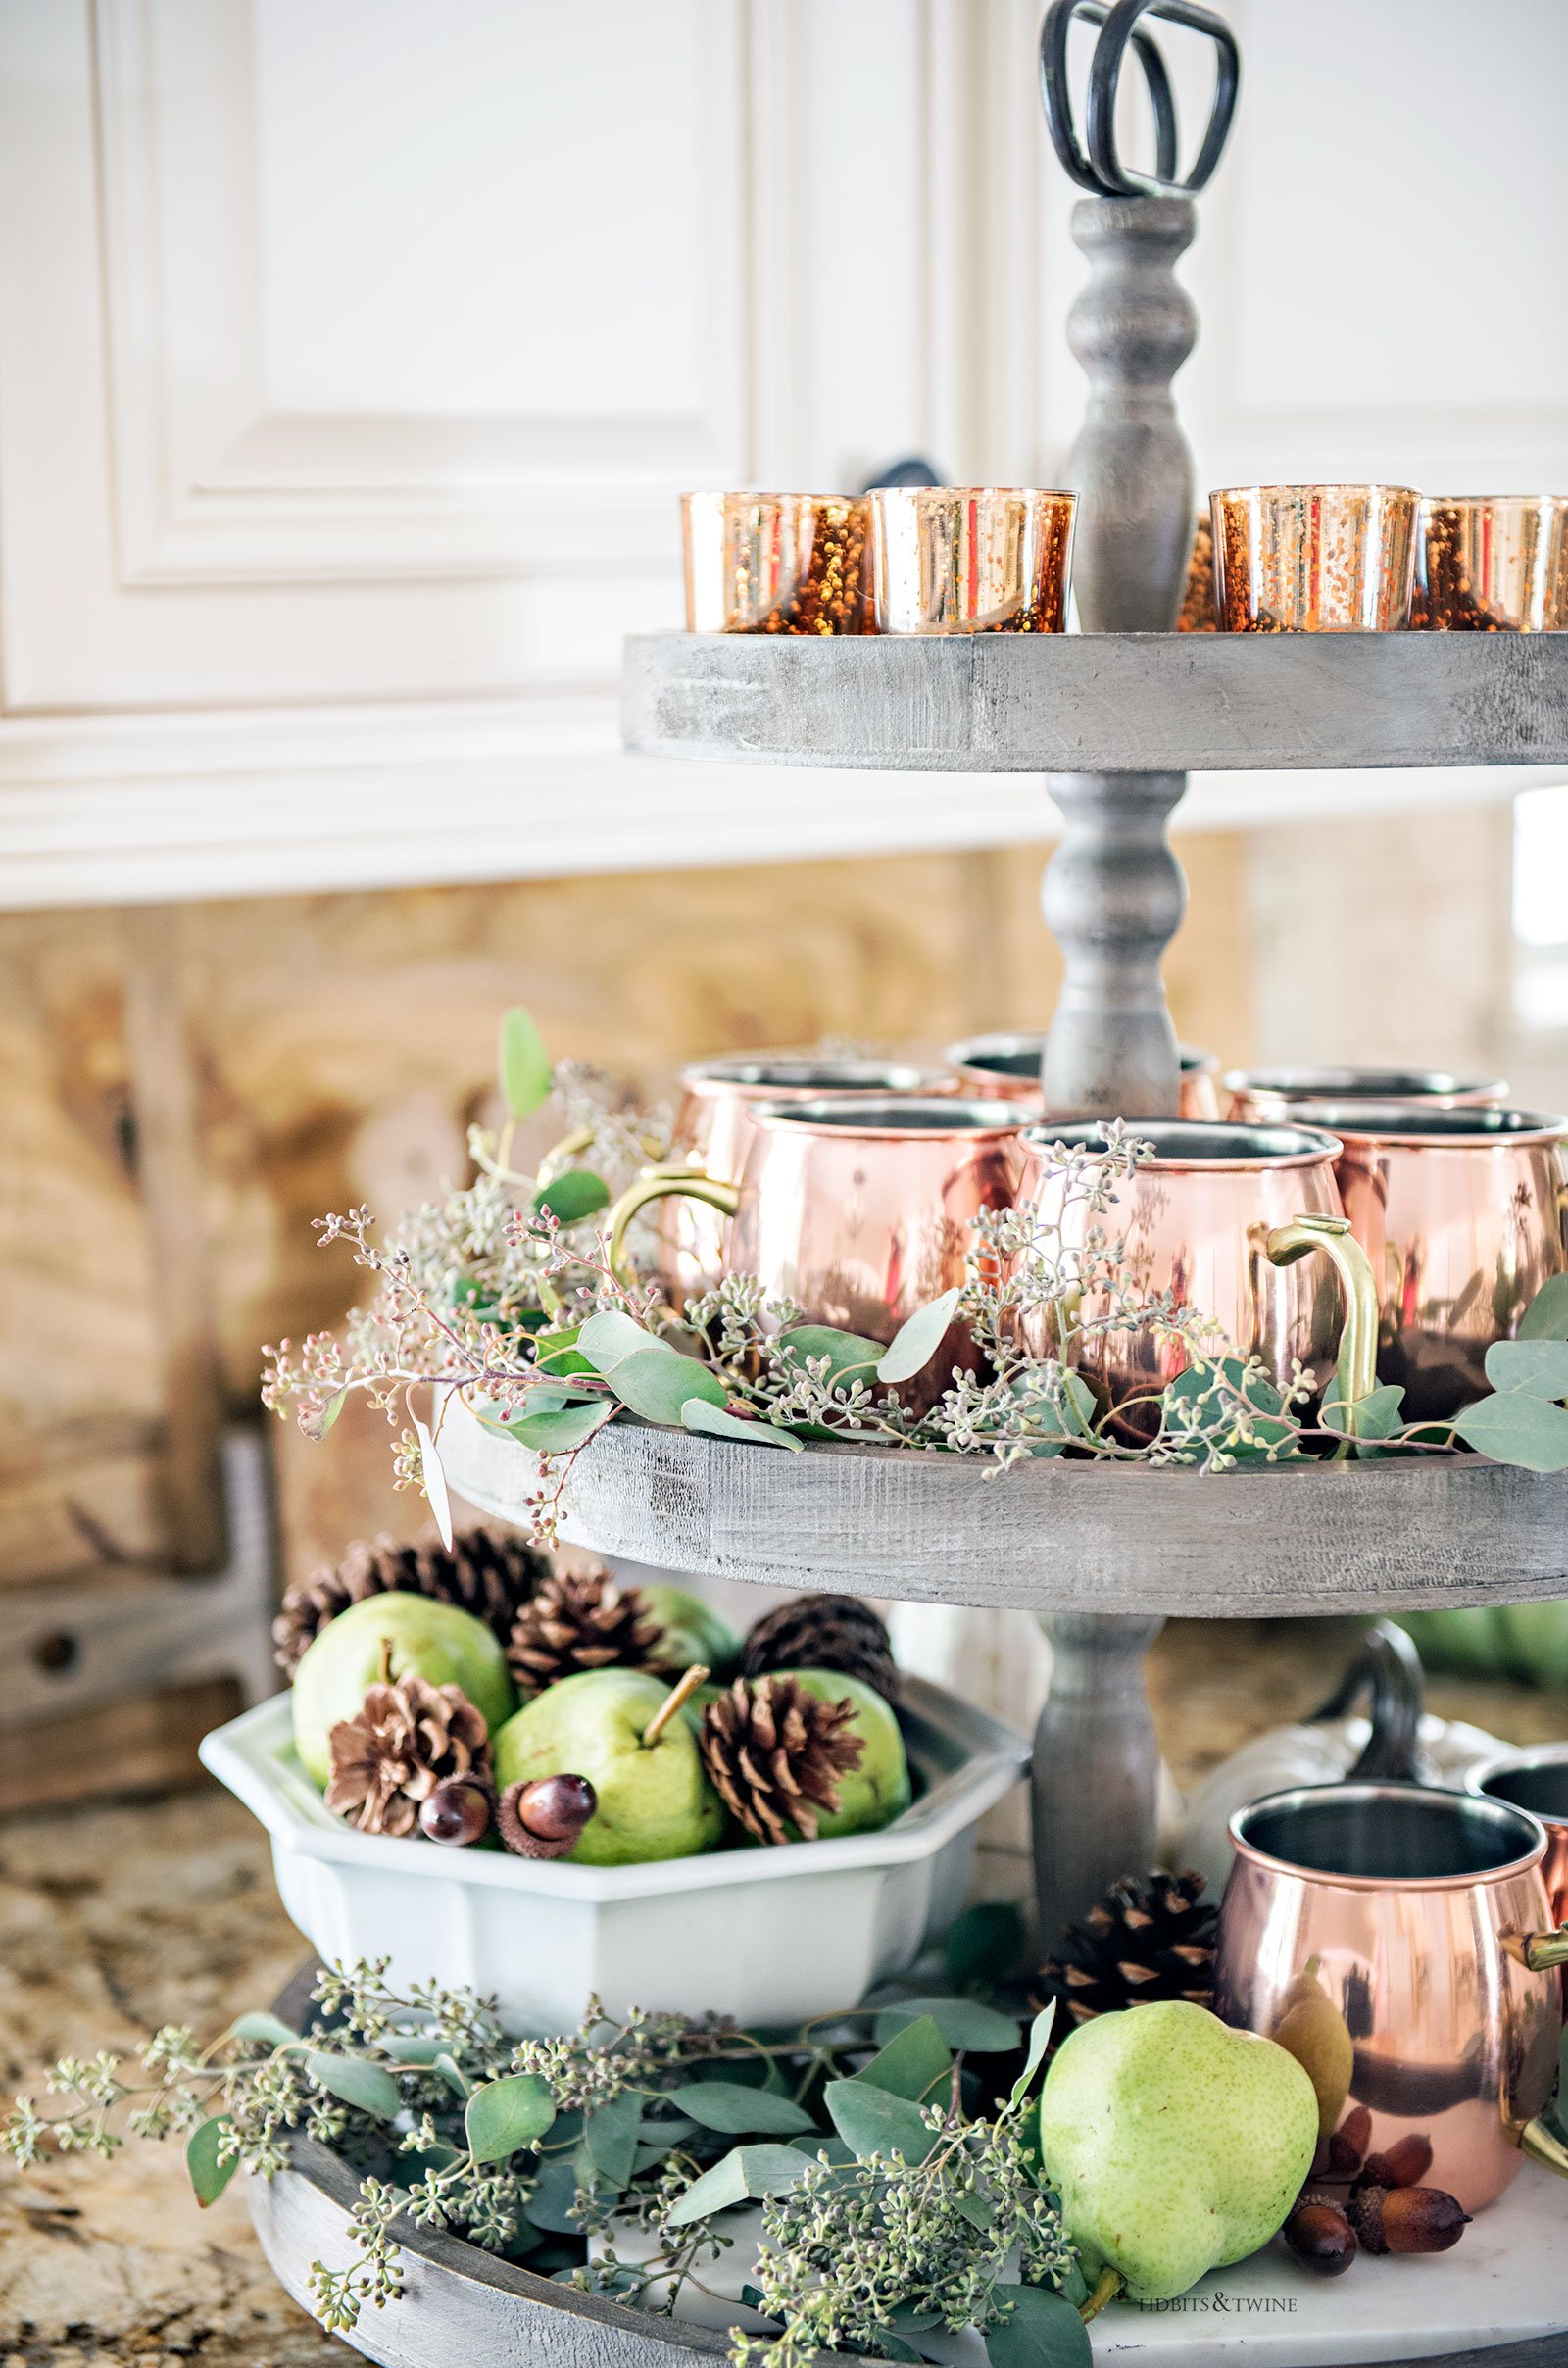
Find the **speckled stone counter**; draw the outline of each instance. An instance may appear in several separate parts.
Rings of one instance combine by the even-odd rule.
[[[303,1946],[276,1902],[266,1837],[238,1804],[214,1790],[191,1791],[141,1803],[68,1811],[0,1823],[0,2090],[40,2089],[40,2068],[64,2052],[128,2051],[138,2036],[164,2022],[191,2023],[202,2036],[218,2033],[243,2007],[268,2002],[299,1960]],[[351,2354],[314,2327],[275,2287],[253,2240],[239,2182],[205,2215],[191,2200],[178,2145],[132,2146],[107,2166],[89,2158],[48,2162],[24,2175],[0,2169],[0,2368],[341,2368]],[[1151,1673],[1162,1748],[1180,1783],[1190,1782],[1253,1732],[1310,1708],[1348,1657],[1354,1622],[1171,1624],[1154,1652]],[[1430,1706],[1520,1741],[1568,1736],[1568,1697],[1494,1684],[1434,1683]]]

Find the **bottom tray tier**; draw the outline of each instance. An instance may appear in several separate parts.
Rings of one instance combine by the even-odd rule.
[[[1568,2289],[1562,2268],[1567,2192],[1547,2173],[1527,2164],[1512,2190],[1467,2229],[1456,2250],[1435,2259],[1358,2259],[1344,2280],[1319,2282],[1275,2247],[1205,2279],[1187,2295],[1157,2309],[1113,2303],[1090,2329],[1096,2368],[1362,2368],[1447,2362],[1447,2368],[1561,2368],[1568,2355]],[[349,2343],[383,2368],[710,2368],[729,2351],[724,2332],[585,2296],[490,2256],[461,2241],[402,2221],[406,2291],[402,2300],[365,2312]],[[319,2145],[297,2138],[292,2168],[270,2183],[249,2182],[252,2216],[267,2257],[286,2290],[309,2309],[308,2277],[313,2260],[344,2265],[354,2248],[349,2219],[357,2177]],[[977,2339],[959,2336],[947,2347],[956,2368],[985,2363]]]
[[[565,1488],[561,1535],[597,1551],[678,1571],[805,1589],[824,1588],[880,1598],[1095,1613],[1259,1616],[1462,1605],[1568,1595],[1568,1474],[1541,1476],[1468,1455],[1380,1463],[1299,1464],[1209,1475],[1179,1468],[1035,1460],[1003,1472],[988,1458],[844,1444],[789,1452],[723,1442],[618,1417],[574,1459]],[[453,1400],[441,1428],[440,1450],[451,1487],[481,1510],[527,1526],[541,1467],[524,1448],[486,1429]]]

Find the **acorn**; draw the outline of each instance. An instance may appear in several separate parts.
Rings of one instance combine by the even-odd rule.
[[[501,1795],[496,1813],[497,1829],[506,1848],[513,1853],[541,1861],[567,1855],[598,1809],[597,1794],[592,1784],[580,1774],[562,1772],[531,1781],[514,1783]]]
[[[1430,2139],[1423,2133],[1408,2133],[1390,2147],[1367,2156],[1361,2167],[1360,2178],[1364,2183],[1388,2189],[1400,2189],[1416,2186],[1423,2180],[1433,2161],[1433,2148]]]
[[[1362,2246],[1370,2253],[1433,2254],[1448,2250],[1458,2240],[1469,2219],[1455,2198],[1445,2191],[1416,2185],[1391,2190],[1369,2185],[1357,2188],[1348,2206],[1349,2220]]]
[[[1356,2235],[1345,2210],[1329,2200],[1318,2199],[1298,2203],[1285,2224],[1284,2235],[1288,2245],[1297,2259],[1322,2277],[1334,2277],[1343,2274],[1352,2263],[1358,2249]]]
[[[1357,2104],[1328,2139],[1328,2176],[1348,2178],[1360,2171],[1371,2130],[1371,2114],[1367,2106]]]
[[[494,1789],[481,1778],[470,1772],[442,1778],[418,1806],[418,1823],[423,1834],[432,1841],[446,1846],[468,1847],[482,1840],[489,1832],[495,1809]]]

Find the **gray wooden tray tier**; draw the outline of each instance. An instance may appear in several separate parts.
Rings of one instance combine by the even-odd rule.
[[[906,770],[1073,772],[1432,766],[1568,762],[1568,635],[1409,633],[993,635],[832,638],[665,634],[629,638],[623,677],[622,727],[627,746],[642,753],[731,761]]]
[[[1457,1606],[1568,1595],[1568,1475],[1537,1476],[1469,1455],[1376,1464],[1299,1465],[1206,1475],[1184,1469],[1035,1460],[1003,1474],[988,1459],[896,1449],[821,1445],[799,1453],[730,1444],[617,1417],[572,1464],[561,1535],[595,1551],[679,1571],[800,1589],[1051,1612],[1248,1617]],[[483,1512],[525,1525],[540,1467],[522,1447],[486,1431],[453,1402],[440,1436],[449,1484]]]

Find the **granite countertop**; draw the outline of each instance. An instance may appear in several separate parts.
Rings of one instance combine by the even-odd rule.
[[[276,1994],[304,1951],[273,1892],[268,1839],[236,1801],[206,1788],[131,1804],[58,1811],[0,1824],[0,2095],[41,2086],[39,2068],[65,2052],[129,2051],[137,2038],[163,2022],[189,2023],[205,2038]],[[89,2157],[48,2161],[23,2176],[0,2170],[0,2368],[343,2368],[351,2353],[319,2331],[275,2286],[252,2235],[240,2181],[206,2214],[191,2199],[179,2145],[134,2146],[107,2165]],[[1152,1658],[1152,1686],[1163,1750],[1179,1782],[1188,1783],[1252,1733],[1310,1708],[1348,1658],[1352,1623],[1172,1623]],[[1494,1683],[1435,1683],[1430,1706],[1523,1742],[1568,1734],[1568,1698]]]

